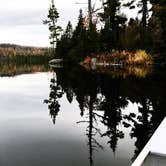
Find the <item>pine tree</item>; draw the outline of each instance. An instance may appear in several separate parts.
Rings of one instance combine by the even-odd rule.
[[[78,23],[73,33],[72,42],[72,50],[70,51],[70,55],[68,55],[72,58],[71,59],[75,61],[79,61],[84,60],[82,59],[86,56],[87,46],[87,32],[86,28],[84,24],[84,19],[83,15],[82,10],[80,10],[78,19]]]
[[[139,1],[137,6],[140,7],[141,7],[141,8],[138,13],[141,13],[142,14],[141,25],[145,31],[146,29],[148,16],[149,16],[148,4],[149,0],[141,0]]]
[[[48,14],[47,18],[48,18],[47,20],[43,21],[44,24],[48,24],[50,33],[50,42],[53,52],[54,53],[55,53],[56,43],[58,40],[58,35],[59,37],[61,30],[62,32],[62,28],[61,27],[57,25],[58,17],[59,19],[59,14],[55,6],[54,1],[55,0],[52,0],[51,3]]]
[[[119,37],[120,27],[127,21],[126,17],[120,14],[119,14],[121,6],[121,4],[119,0],[108,0],[103,4],[104,8],[104,13],[101,13],[102,20],[104,21],[105,25],[104,29],[102,30],[103,36],[104,37],[103,41],[107,41],[105,43],[105,49],[109,50],[111,48],[115,48],[119,46]]]
[[[79,12],[78,23],[74,32],[74,36],[72,37],[81,37],[86,29],[84,25],[84,21],[82,9],[81,8]]]
[[[73,28],[71,22],[69,21],[66,28],[65,32],[63,36],[65,37],[63,38],[71,39],[73,35]]]
[[[166,62],[165,52],[166,50],[166,20],[165,22],[166,14],[166,1],[164,0],[157,0],[159,1],[154,0],[150,0],[150,1],[152,5],[152,15],[149,21],[149,26],[151,29],[151,33],[153,44],[153,48],[155,53],[159,53],[160,55],[157,60],[159,60],[159,64],[161,62]]]
[[[73,30],[71,22],[69,21],[68,23],[65,31],[62,35],[60,40],[58,40],[57,45],[56,52],[58,56],[59,57],[64,59],[65,60],[69,59],[68,58],[68,53],[69,53],[72,46],[72,42]]]

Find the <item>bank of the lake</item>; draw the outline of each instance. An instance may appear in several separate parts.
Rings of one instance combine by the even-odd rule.
[[[103,53],[95,55],[89,56],[86,57],[80,64],[84,65],[85,64],[89,64],[101,66],[100,65],[106,66],[111,65],[142,65],[147,66],[145,65],[150,65],[154,64],[154,60],[152,55],[148,53],[144,50],[131,51],[123,50],[124,51],[116,50],[112,50],[111,53]]]
[[[0,44],[0,63],[8,63],[31,64],[39,64],[44,63],[42,64],[48,63],[49,60],[53,58],[53,57],[50,53],[50,49],[48,48],[40,47],[22,46],[14,44]]]

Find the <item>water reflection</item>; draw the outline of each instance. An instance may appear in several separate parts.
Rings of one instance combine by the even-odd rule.
[[[129,76],[135,76],[139,78],[144,78],[149,75],[153,72],[153,67],[151,66],[130,66],[132,65],[128,66],[120,66],[122,65],[116,66],[96,66],[96,68],[92,68],[92,66],[90,65],[84,65],[83,67],[88,71],[94,71],[98,73],[101,73],[111,75],[113,78],[118,77],[127,78]]]
[[[38,72],[44,72],[48,71],[48,65],[42,63],[41,65],[40,63],[34,64],[24,64],[8,63],[3,63],[1,64],[0,62],[0,77],[11,76],[13,76],[23,74]]]
[[[49,99],[44,101],[49,104],[48,105],[53,122],[55,125],[55,120],[57,115],[60,110],[60,105],[58,100],[65,94],[69,103],[73,103],[73,98],[75,98],[79,104],[80,114],[83,120],[77,122],[78,124],[87,123],[86,135],[88,139],[89,155],[89,160],[90,166],[94,165],[93,152],[98,149],[103,149],[103,146],[95,139],[99,137],[103,138],[106,137],[108,141],[107,143],[115,154],[118,146],[118,142],[120,139],[124,139],[125,135],[124,128],[128,128],[130,131],[130,139],[135,138],[135,154],[131,156],[131,160],[134,160],[152,135],[166,114],[165,111],[166,94],[164,93],[166,89],[166,80],[164,72],[156,72],[151,69],[131,68],[126,70],[117,70],[109,71],[112,73],[102,72],[90,72],[81,67],[70,68],[66,67],[59,69],[55,69],[56,76],[53,77],[50,84],[50,94]],[[137,103],[138,110],[133,110],[129,113],[124,111],[130,103]],[[103,133],[98,126],[97,123],[101,123],[106,129]]]
[[[60,112],[60,105],[58,99],[62,97],[63,93],[61,90],[61,88],[58,84],[57,86],[56,76],[55,78],[55,74],[54,72],[53,77],[50,82],[50,92],[48,101],[46,98],[44,101],[44,103],[48,104],[48,109],[50,110],[50,114],[53,122],[54,125],[56,121],[56,115],[57,117],[59,110]]]

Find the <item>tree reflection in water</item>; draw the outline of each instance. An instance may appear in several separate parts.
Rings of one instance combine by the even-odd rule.
[[[93,151],[96,150],[97,150],[97,148],[103,149],[103,147],[95,138],[96,135],[100,135],[101,137],[101,134],[100,129],[95,126],[96,123],[97,125],[96,113],[94,112],[95,110],[94,105],[96,96],[90,96],[88,100],[88,97],[86,101],[86,106],[88,110],[88,121],[80,121],[76,123],[84,123],[82,122],[88,123],[88,125],[86,131],[87,133],[86,134],[88,138],[88,142],[87,144],[89,148],[89,160],[90,166],[92,166],[94,162],[93,161]]]
[[[60,105],[58,99],[60,99],[62,97],[63,93],[61,90],[61,87],[58,85],[57,84],[55,73],[53,73],[53,77],[50,82],[50,90],[49,99],[43,100],[45,101],[43,102],[48,104],[48,109],[50,110],[50,114],[53,122],[53,124],[55,124],[57,115],[58,115],[58,113],[60,110]]]
[[[89,157],[90,165],[93,166],[93,151],[98,148],[104,149],[96,139],[96,135],[99,135],[102,139],[102,137],[106,137],[109,139],[108,143],[115,154],[118,144],[118,140],[124,138],[124,134],[123,127],[130,129],[130,134],[131,138],[136,138],[135,145],[135,153],[132,160],[136,157],[145,145],[156,129],[162,120],[165,116],[165,108],[166,96],[164,92],[166,89],[166,79],[164,75],[160,73],[155,72],[143,77],[135,75],[123,74],[123,76],[116,74],[89,72],[81,67],[76,67],[68,69],[70,68],[55,69],[57,82],[54,77],[51,81],[51,87],[50,96],[48,102],[48,106],[54,122],[55,124],[55,119],[60,109],[60,106],[57,100],[62,97],[63,93],[65,93],[69,103],[72,103],[74,95],[79,104],[80,112],[81,117],[85,117],[85,110],[88,110],[88,119],[84,121],[80,121],[77,123],[81,123],[85,122],[88,123],[86,134],[88,138],[89,153]],[[138,112],[134,110],[128,114],[122,111],[127,107],[129,103],[137,103],[138,107]],[[100,129],[94,125],[100,123],[106,127],[106,131],[102,133]]]

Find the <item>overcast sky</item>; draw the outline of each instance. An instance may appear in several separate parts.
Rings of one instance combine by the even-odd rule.
[[[0,43],[11,43],[23,45],[36,46],[49,46],[49,33],[48,28],[47,26],[42,24],[42,20],[46,19],[50,2],[52,0],[0,0]],[[82,8],[85,10],[86,5],[78,5],[74,2],[85,2],[88,0],[55,0],[55,4],[58,11],[60,15],[59,24],[65,27],[68,21],[71,20],[73,24],[76,24],[78,16],[79,9]]]

